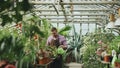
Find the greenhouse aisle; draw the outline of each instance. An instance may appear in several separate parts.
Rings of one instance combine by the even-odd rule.
[[[120,0],[0,0],[0,68],[120,68]]]

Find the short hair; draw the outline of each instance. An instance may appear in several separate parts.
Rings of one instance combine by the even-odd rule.
[[[57,28],[53,27],[52,27],[51,31],[57,31]]]

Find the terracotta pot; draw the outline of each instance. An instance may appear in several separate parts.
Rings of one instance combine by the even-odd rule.
[[[114,62],[114,66],[117,67],[118,67],[119,62],[118,64],[118,62]]]
[[[45,58],[39,60],[39,64],[46,64],[50,62],[51,61],[53,61],[49,58],[45,57]]]
[[[111,56],[110,55],[106,55],[105,57],[104,55],[104,61],[106,62],[110,62],[110,58]]]
[[[120,68],[120,63],[118,63],[118,68]]]

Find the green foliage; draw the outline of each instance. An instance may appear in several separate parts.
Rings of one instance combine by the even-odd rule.
[[[26,39],[22,36],[20,37],[12,35],[9,31],[7,31],[7,34],[5,34],[3,33],[6,33],[5,31],[1,31],[0,32],[2,32],[4,35],[3,35],[1,34],[2,37],[0,39],[0,48],[1,46],[0,51],[1,54],[0,59],[4,59],[9,61],[12,62],[18,60],[20,60],[23,56],[24,53],[25,55],[24,50],[24,44]]]
[[[0,0],[0,4],[1,2],[0,7],[0,17],[2,20],[2,24],[0,25],[5,26],[5,24],[14,22],[17,23],[20,21],[22,21],[22,18],[24,14],[25,13],[31,9],[32,7],[29,3],[29,1],[27,0],[23,0],[20,2],[19,0],[13,1],[15,0]]]
[[[102,40],[103,43],[108,45],[109,46],[110,46],[110,42],[112,42],[112,41],[115,37],[115,35],[111,33],[103,32],[98,32],[96,33],[91,33],[83,37],[84,39],[84,43],[85,43],[83,47],[81,48],[83,56],[82,60],[84,64],[85,67],[83,68],[88,68],[88,67],[92,68],[96,68],[100,67],[100,62],[96,59],[98,59],[98,56],[96,54],[96,50],[100,47],[105,45],[100,45],[99,46],[98,41]]]
[[[68,33],[70,29],[71,31],[71,27],[70,26],[66,26],[62,28],[61,28],[58,33],[64,36],[68,36]]]
[[[114,61],[120,63],[120,59],[117,59]]]
[[[81,55],[80,54],[80,49],[83,45],[83,41],[80,35],[76,33],[76,31],[74,25],[73,26],[73,38],[68,40],[70,41],[67,43],[69,43],[68,47],[69,47],[66,52],[66,55],[64,55],[64,60],[69,57],[68,56],[72,57],[71,58],[71,61],[80,62]],[[71,54],[72,54],[72,55],[71,56]]]
[[[66,52],[62,49],[64,48],[58,48],[57,50],[57,54],[61,54],[61,55],[65,53]]]
[[[38,19],[39,17],[33,14],[27,14],[29,15],[25,15],[23,18],[23,22],[22,20],[23,24],[23,30],[24,34],[28,37],[30,36],[32,39],[33,35],[34,37],[36,33],[37,34],[41,37],[44,38],[42,37],[46,37],[45,33],[47,33],[43,31],[45,30],[40,27],[42,26],[38,26],[38,23],[40,23],[41,19]]]
[[[111,43],[110,41],[110,48],[113,49],[118,53],[120,53],[120,48],[119,50],[120,46],[120,36],[116,36],[112,41]]]
[[[41,21],[41,28],[42,30],[45,34],[46,41],[47,39],[50,34],[50,33],[52,26],[47,19],[41,19],[42,23]]]
[[[11,62],[16,61],[17,63],[17,68],[23,68],[24,64],[27,64],[28,66],[26,67],[25,65],[25,68],[30,68],[28,67],[29,65],[29,63],[35,63],[36,58],[36,54],[41,47],[42,47],[41,45],[44,45],[45,47],[46,42],[46,38],[44,42],[44,40],[40,40],[46,37],[44,33],[44,31],[41,26],[35,25],[38,24],[40,22],[40,18],[38,21],[38,17],[34,15],[31,15],[31,18],[21,21],[22,23],[21,22],[22,26],[22,33],[19,34],[19,33],[15,25],[14,26],[8,25],[4,26],[0,32],[0,52],[1,54],[0,59],[2,60],[4,59]],[[39,37],[38,41],[34,41],[36,40],[33,38],[35,34],[39,35]],[[40,41],[40,44],[39,43]]]

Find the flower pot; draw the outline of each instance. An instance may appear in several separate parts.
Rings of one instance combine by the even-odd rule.
[[[118,68],[120,68],[120,63],[118,63]]]
[[[50,62],[51,60],[52,62],[52,59],[45,57],[39,60],[39,64],[46,64]]]
[[[110,55],[106,55],[105,57],[104,55],[104,61],[106,62],[110,62],[111,60],[111,56]]]
[[[119,62],[118,64],[118,62],[114,62],[114,66],[117,67],[118,67]]]

